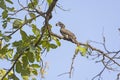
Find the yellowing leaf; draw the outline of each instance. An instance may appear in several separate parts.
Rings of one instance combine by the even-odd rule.
[[[0,76],[3,76],[6,72],[6,70],[2,69],[0,71]]]
[[[78,47],[80,52],[82,56],[85,56],[87,52],[87,48],[82,46],[80,46]]]
[[[79,50],[78,46],[75,50],[75,54],[78,54]]]
[[[44,78],[44,74],[46,74],[46,73],[45,69],[40,69],[41,77]]]

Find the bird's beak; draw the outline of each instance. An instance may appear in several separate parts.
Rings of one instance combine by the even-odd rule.
[[[56,23],[56,27],[57,26],[60,24]]]
[[[56,26],[62,27],[64,25],[60,22],[56,23]]]

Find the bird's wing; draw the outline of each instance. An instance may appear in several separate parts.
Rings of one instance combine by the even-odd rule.
[[[75,35],[70,31],[64,28],[65,29],[61,29],[61,33],[64,34],[65,34],[75,39],[76,39]]]

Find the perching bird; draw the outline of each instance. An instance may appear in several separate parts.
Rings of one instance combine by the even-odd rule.
[[[76,41],[76,36],[70,31],[66,29],[65,30],[65,25],[61,22],[59,22],[55,25],[61,27],[60,31],[64,38],[70,40],[75,43]]]

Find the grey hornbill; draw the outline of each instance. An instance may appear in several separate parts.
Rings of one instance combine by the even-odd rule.
[[[64,38],[68,40],[74,42],[72,43],[77,43],[76,36],[70,31],[66,29],[65,30],[65,25],[61,22],[59,22],[55,25],[61,27],[60,32],[63,36]]]

